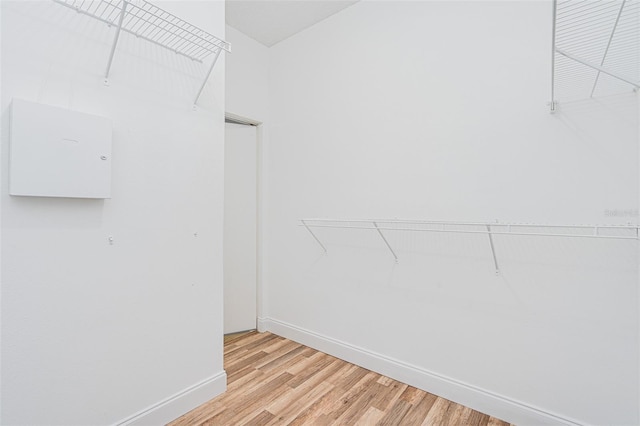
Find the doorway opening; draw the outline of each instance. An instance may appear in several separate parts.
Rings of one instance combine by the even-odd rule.
[[[259,236],[260,222],[259,218],[260,204],[260,151],[261,123],[228,113],[225,116],[224,228],[223,240],[224,286],[224,327],[225,343],[249,332],[255,332],[260,309],[259,304],[259,269],[260,261]]]

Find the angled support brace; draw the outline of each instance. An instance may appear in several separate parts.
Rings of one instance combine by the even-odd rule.
[[[568,53],[560,49],[556,48],[556,52],[566,57],[584,65],[599,71],[633,86],[637,89],[640,88],[640,82],[633,81],[627,78],[607,69],[603,67],[589,62]]]
[[[491,226],[490,225],[486,225],[487,231],[488,236],[492,253],[495,269],[496,276],[497,274],[498,276],[500,272],[496,256],[494,244],[492,236]]]
[[[301,220],[301,221],[303,225],[313,237],[315,240],[321,247],[326,254],[327,250],[326,248],[313,232],[307,224],[305,220]]]
[[[599,66],[603,66],[607,56],[610,47],[618,25],[621,16],[627,0],[623,0],[617,15],[616,20],[612,29],[608,42],[601,61]],[[600,75],[602,71],[598,70],[591,92],[590,97],[593,97]]]
[[[376,222],[372,222],[377,231],[392,254],[394,258],[396,263],[398,263],[398,258],[396,254],[390,245],[382,232],[379,228]]]
[[[105,85],[108,85],[108,81],[110,70],[112,64],[115,51],[119,38],[120,33],[122,28],[124,17],[126,13],[126,10],[128,3],[126,0],[122,2],[122,8],[118,19],[118,23],[114,37],[109,57],[107,67],[106,66],[104,81]]]
[[[218,48],[213,59],[209,69],[199,89],[195,98],[194,103],[193,101],[194,108],[197,103],[206,84],[215,66],[217,61],[220,54],[223,49],[222,48]]]

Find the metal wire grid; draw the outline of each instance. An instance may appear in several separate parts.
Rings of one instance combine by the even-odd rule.
[[[600,238],[609,239],[638,239],[638,225],[562,225],[483,222],[424,221],[404,220],[366,219],[362,220],[354,219],[302,219],[302,226],[314,228],[364,229],[393,231],[406,231],[452,233],[484,234],[528,236]]]
[[[554,4],[553,86],[552,91],[552,102],[559,100],[569,101],[624,92],[640,86],[640,0],[557,0]]]
[[[201,62],[212,54],[218,54],[220,50],[230,51],[230,44],[203,30],[144,0],[136,0],[132,1],[124,0],[53,0],[56,2],[71,8],[80,13],[93,17],[111,26],[121,25],[121,30],[168,49],[197,62]]]
[[[312,228],[326,228],[370,230],[375,231],[383,241],[395,260],[399,261],[398,255],[385,235],[391,232],[402,231],[471,234],[482,234],[487,236],[496,274],[500,274],[500,268],[493,238],[496,235],[534,236],[549,237],[582,238],[620,240],[638,240],[638,233],[639,227],[635,225],[554,225],[526,224],[513,224],[482,222],[419,221],[370,219],[361,220],[325,219],[301,219],[301,223],[320,246],[326,254],[327,249]]]

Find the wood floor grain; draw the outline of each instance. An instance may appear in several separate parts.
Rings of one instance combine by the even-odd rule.
[[[226,392],[170,423],[170,426],[215,425],[358,425],[430,425],[509,426],[507,423],[397,381],[273,334],[252,332],[225,342],[224,351],[228,385]]]

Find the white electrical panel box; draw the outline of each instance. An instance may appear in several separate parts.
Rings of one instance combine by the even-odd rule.
[[[111,162],[112,128],[111,121],[106,118],[13,98],[11,112],[9,160],[9,191],[10,195],[28,196],[86,198],[111,198]]]

